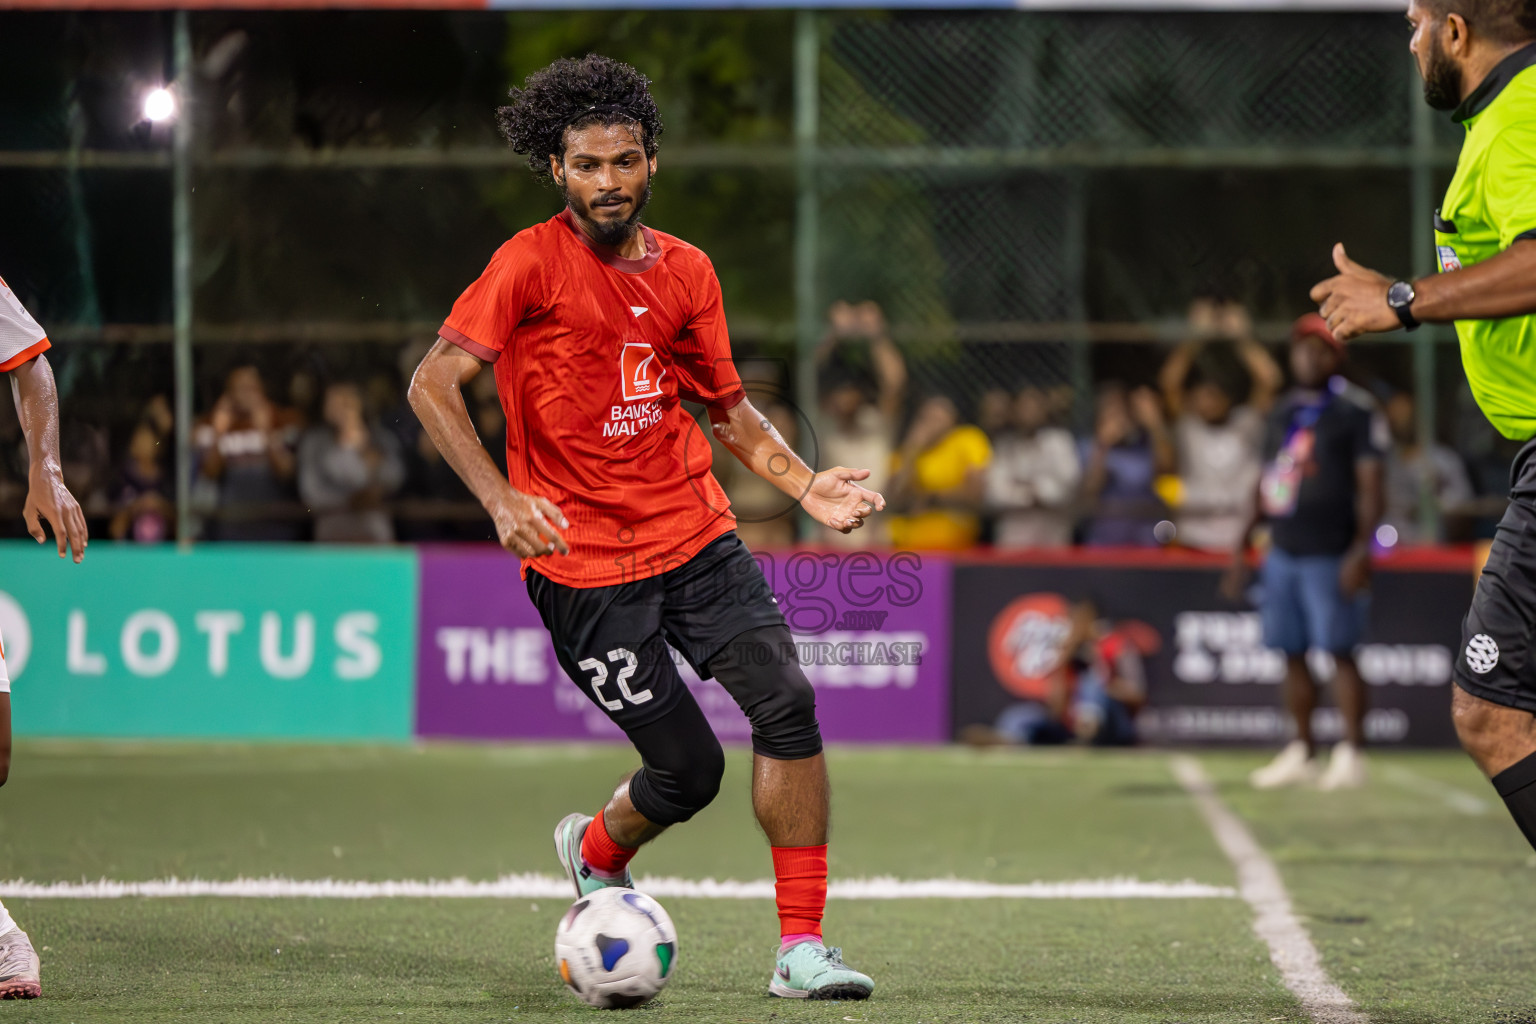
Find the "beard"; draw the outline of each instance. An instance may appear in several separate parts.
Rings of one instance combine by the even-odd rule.
[[[1456,109],[1461,104],[1463,81],[1462,69],[1446,55],[1437,38],[1431,35],[1423,73],[1423,94],[1426,103],[1433,109],[1447,111]]]
[[[651,197],[651,187],[648,180],[643,190],[635,202],[633,211],[630,216],[622,220],[599,220],[593,217],[593,206],[581,201],[562,183],[561,190],[568,205],[591,237],[600,244],[611,247],[618,247],[632,239],[640,227],[642,214]]]

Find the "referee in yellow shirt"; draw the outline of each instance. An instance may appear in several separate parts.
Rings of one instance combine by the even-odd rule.
[[[1411,48],[1423,78],[1425,99],[1432,107],[1448,111],[1467,131],[1457,168],[1435,220],[1439,273],[1416,281],[1394,280],[1352,262],[1339,244],[1332,255],[1340,274],[1317,285],[1311,293],[1339,340],[1431,322],[1455,322],[1468,381],[1482,411],[1504,436],[1526,442],[1511,468],[1511,503],[1500,525],[1463,628],[1463,648],[1456,663],[1452,713],[1461,743],[1491,780],[1527,839],[1536,847],[1536,457],[1536,226],[1536,0],[1410,0]]]

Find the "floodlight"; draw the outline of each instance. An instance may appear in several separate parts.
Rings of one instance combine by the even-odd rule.
[[[163,88],[157,88],[147,94],[144,100],[143,112],[146,119],[153,122],[163,121],[173,116],[176,108],[175,100],[169,89]]]

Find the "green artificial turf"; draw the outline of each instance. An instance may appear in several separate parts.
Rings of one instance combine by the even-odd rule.
[[[279,877],[375,880],[471,877],[556,870],[548,834],[570,809],[595,810],[633,755],[604,746],[230,746],[32,742],[19,743],[10,783],[0,793],[0,877],[33,880]],[[682,945],[676,978],[657,1003],[629,1014],[642,1021],[800,1022],[1060,1022],[1158,1024],[1304,1020],[1251,929],[1252,913],[1240,899],[832,901],[826,935],[878,981],[869,1003],[795,1004],[764,996],[777,928],[770,900],[667,899]],[[41,949],[45,998],[0,1005],[0,1021],[548,1021],[593,1018],[554,978],[551,936],[564,900],[130,898],[113,900],[9,899],[6,904]],[[1359,793],[1252,793],[1241,782],[1258,755],[1203,754],[1223,796],[1275,859],[1328,970],[1373,1022],[1507,1024],[1536,1021],[1530,922],[1536,919],[1536,861],[1474,769],[1454,754],[1377,755],[1372,785]],[[942,749],[834,750],[834,877],[959,878],[1000,882],[1110,878],[1234,885],[1234,873],[1159,752],[978,752]],[[720,801],[640,855],[638,873],[745,880],[771,877],[769,854],[750,817],[746,752],[734,750]]]

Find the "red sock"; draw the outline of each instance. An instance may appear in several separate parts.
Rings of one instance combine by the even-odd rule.
[[[638,849],[621,846],[612,840],[608,833],[603,812],[600,810],[586,830],[581,845],[581,859],[595,873],[609,877],[621,877]]]
[[[827,890],[827,845],[771,848],[776,880],[776,899],[782,936],[811,936],[819,938]]]

